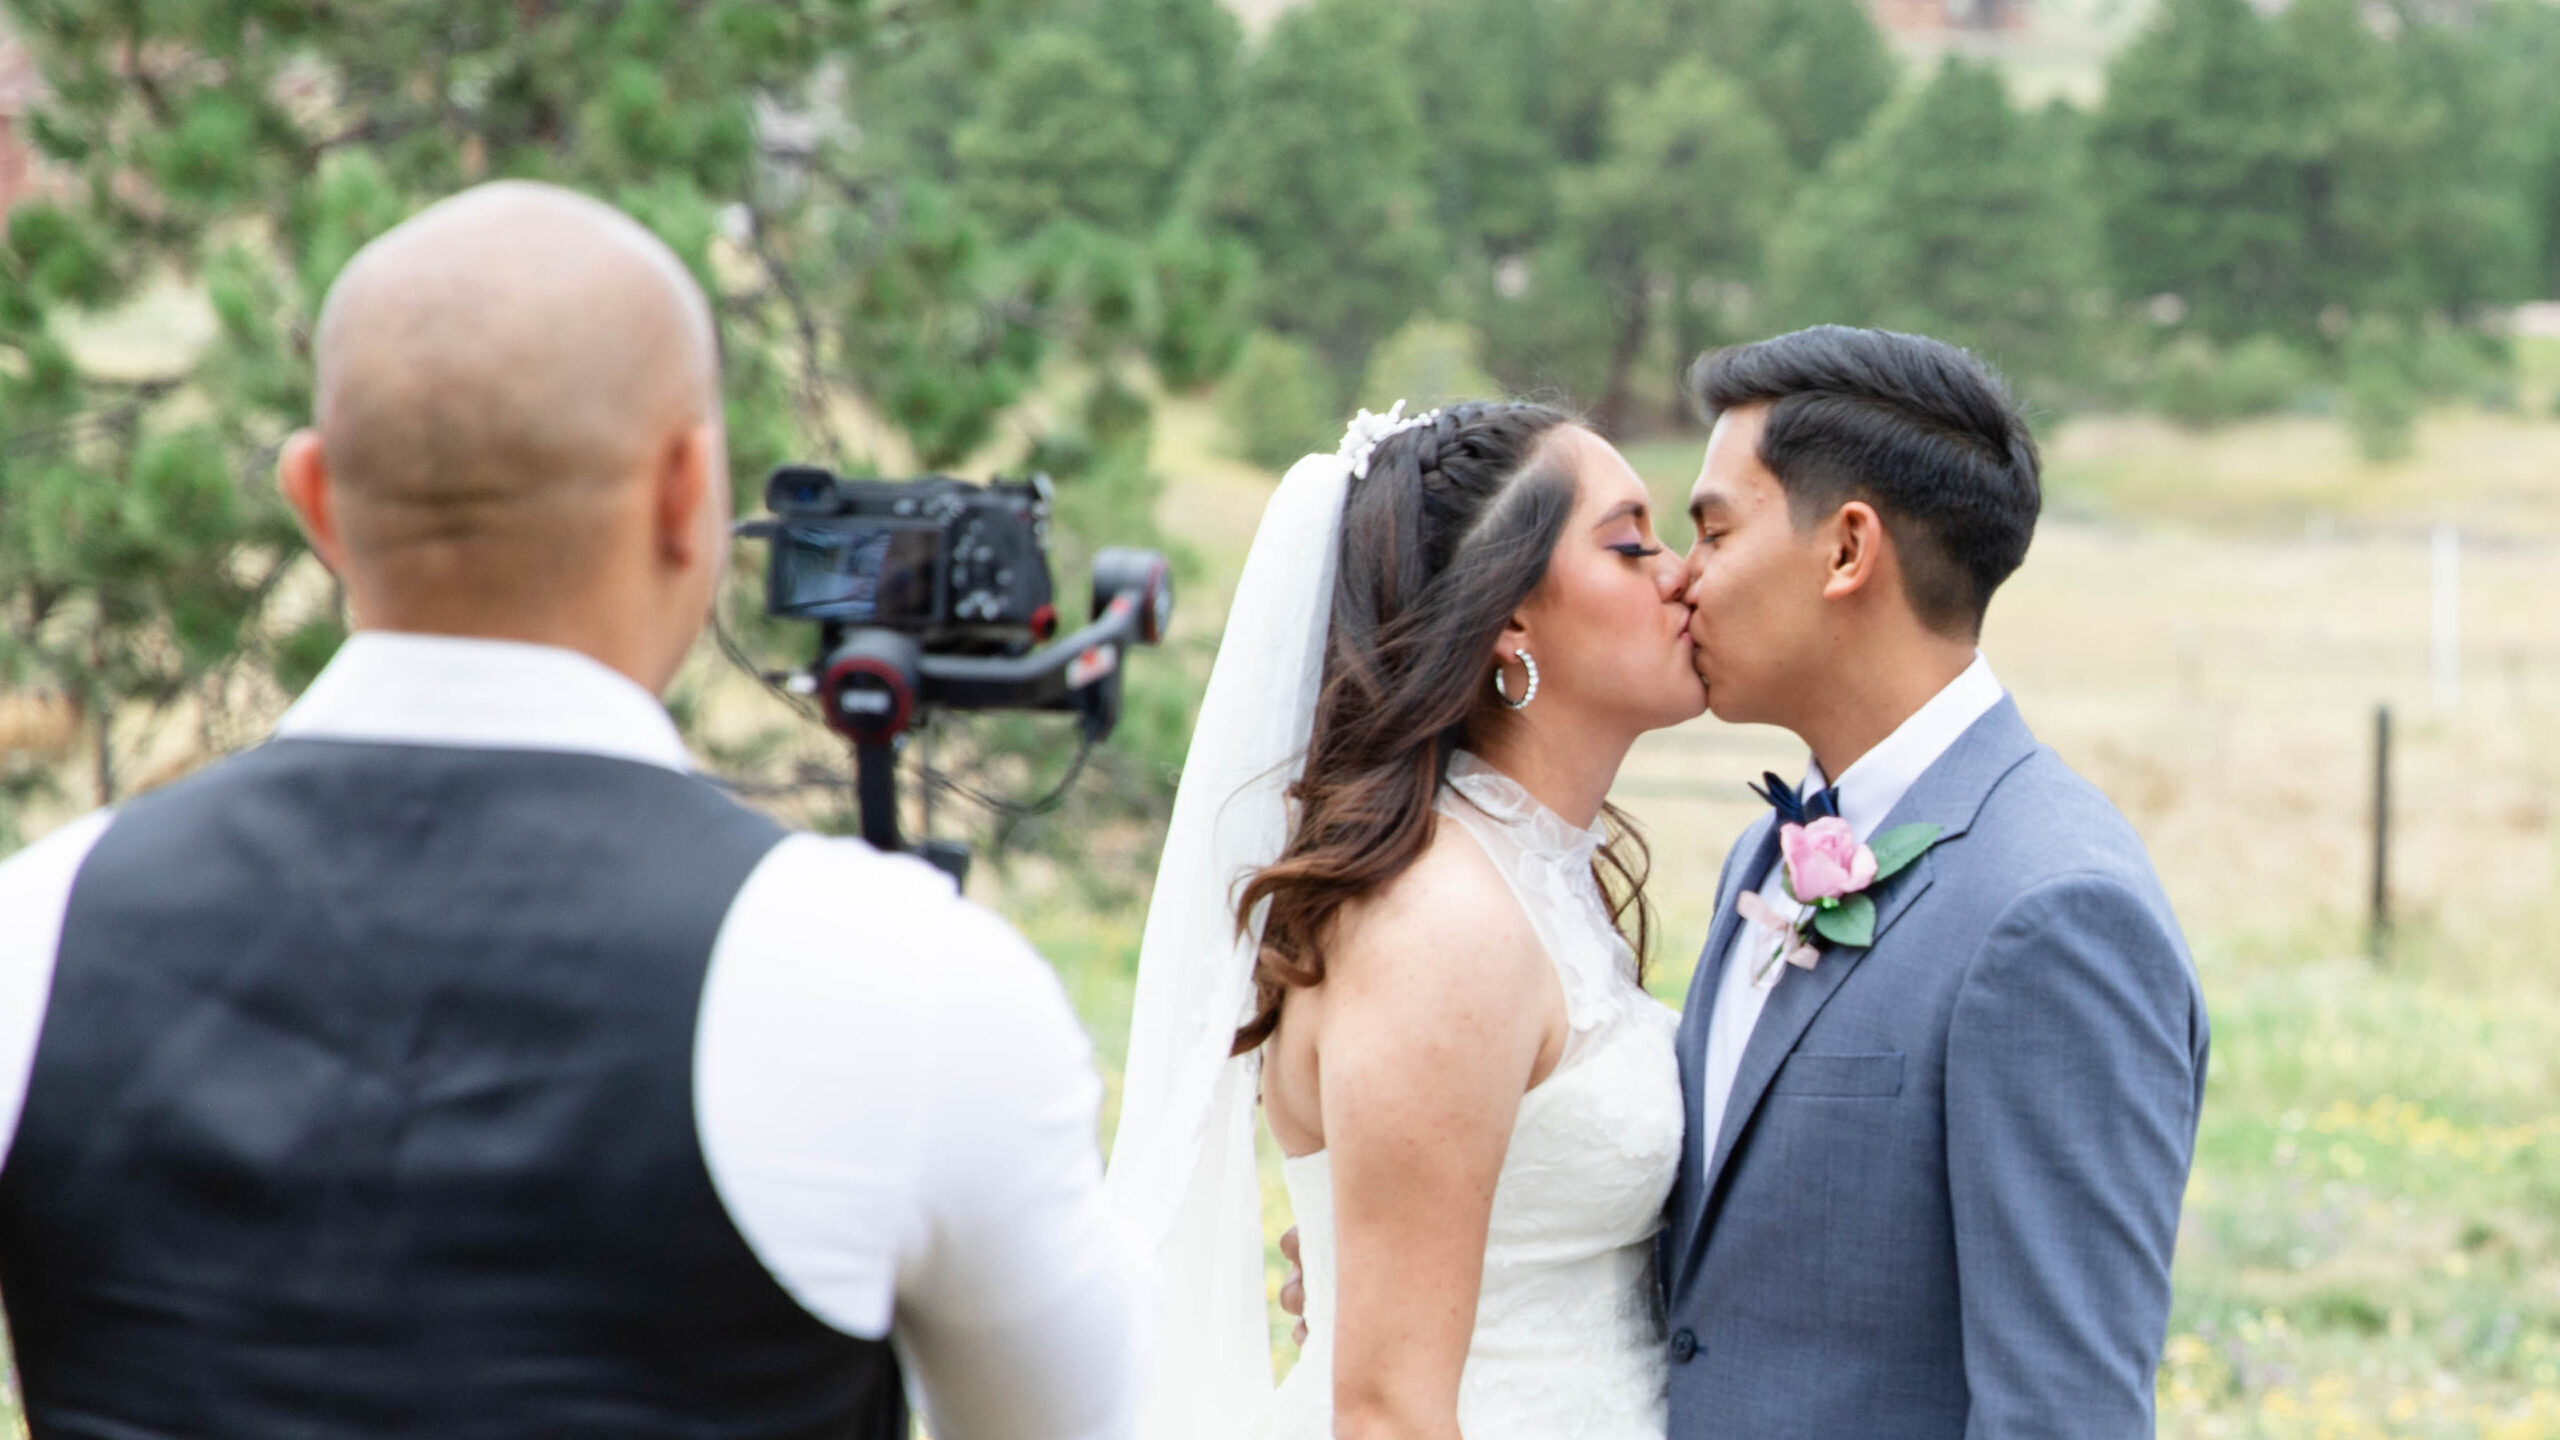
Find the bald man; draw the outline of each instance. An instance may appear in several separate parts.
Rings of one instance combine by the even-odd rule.
[[[938,1440],[1121,1436],[1130,1426],[1133,1303],[1126,1254],[1100,1195],[1091,1053],[1052,975],[1010,930],[921,863],[779,828],[700,780],[657,697],[703,628],[725,563],[730,504],[712,315],[681,262],[626,216],[563,190],[510,182],[437,204],[365,248],[334,284],[317,329],[317,424],[283,447],[279,479],[314,549],[343,583],[355,633],[266,744],[126,806],[77,821],[0,865],[0,1274],[34,1436],[905,1437],[910,1380]]]

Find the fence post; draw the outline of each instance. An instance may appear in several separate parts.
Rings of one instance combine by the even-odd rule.
[[[2387,704],[2378,706],[2375,713],[2372,813],[2373,819],[2371,868],[2372,882],[2369,934],[2370,956],[2378,962],[2386,959],[2391,929],[2389,879],[2391,800],[2392,711]]]

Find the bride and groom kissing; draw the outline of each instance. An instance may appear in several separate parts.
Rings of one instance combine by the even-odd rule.
[[[1339,453],[1302,460],[1273,495],[1244,568],[1178,795],[1144,942],[1110,1191],[1152,1245],[1166,1294],[1144,1432],[1153,1440],[1235,1435],[1453,1440],[2149,1436],[2176,1234],[2202,1096],[2208,1027],[2190,957],[2140,841],[2117,811],[2034,737],[1975,645],[1992,595],[2024,559],[2041,503],[2037,449],[2001,382],[1963,350],[1916,336],[1825,327],[1709,355],[1691,381],[1715,425],[1688,508],[1698,537],[1685,557],[1659,540],[1643,483],[1609,443],[1553,409],[1490,402],[1356,420]],[[1639,987],[1649,928],[1643,841],[1605,797],[1637,738],[1701,714],[1790,729],[1812,752],[1801,788],[1765,776],[1769,810],[1731,848],[1686,1004],[1676,1016]],[[1304,1347],[1286,1382],[1272,1389],[1255,1108],[1279,1144],[1303,1271]]]

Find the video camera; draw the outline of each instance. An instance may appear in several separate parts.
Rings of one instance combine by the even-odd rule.
[[[1105,548],[1093,561],[1090,623],[1061,640],[1047,551],[1052,488],[1046,475],[981,484],[942,476],[906,480],[850,479],[813,465],[784,465],[767,477],[767,515],[738,524],[738,535],[769,542],[766,609],[771,616],[818,622],[818,661],[793,687],[818,696],[825,723],[855,746],[862,831],[878,849],[901,850],[895,802],[895,744],[934,710],[1057,710],[1077,713],[1087,746],[1107,738],[1121,713],[1121,659],[1129,644],[1158,644],[1170,623],[1174,603],[1170,567],[1161,553],[1125,547]],[[922,853],[958,878],[965,875],[966,850],[928,840]]]

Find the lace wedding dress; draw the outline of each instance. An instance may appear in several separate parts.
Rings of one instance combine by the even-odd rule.
[[[1461,1384],[1458,1419],[1466,1440],[1661,1440],[1665,1434],[1666,1354],[1653,1262],[1654,1240],[1681,1151],[1684,1110],[1674,1048],[1675,1016],[1637,987],[1633,955],[1611,925],[1590,865],[1601,831],[1575,829],[1485,762],[1461,753],[1436,808],[1480,842],[1506,878],[1559,971],[1572,1036],[1555,1071],[1524,1097],[1497,1182],[1474,1333]],[[1306,1274],[1308,1339],[1261,1432],[1266,1440],[1330,1440],[1336,1248],[1328,1157],[1320,1151],[1283,1162]]]

